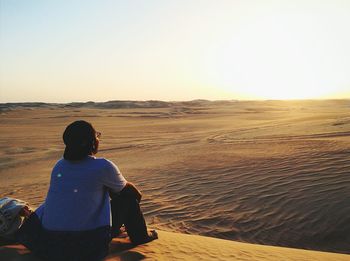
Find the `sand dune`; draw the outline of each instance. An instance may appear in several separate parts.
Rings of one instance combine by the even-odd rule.
[[[12,110],[2,110],[0,125],[1,134],[0,141],[0,188],[1,196],[8,195],[26,200],[37,206],[45,199],[51,168],[61,156],[63,148],[61,136],[66,125],[72,121],[82,118],[92,122],[102,134],[100,156],[109,158],[116,162],[126,178],[138,185],[144,193],[143,209],[149,224],[158,229],[210,236],[246,242],[345,253],[350,253],[350,206],[348,202],[350,195],[349,157],[350,153],[350,100],[312,101],[266,101],[252,102],[224,101],[212,102],[200,100],[191,102],[145,104],[141,107],[122,108],[114,101],[102,108],[94,103],[73,106],[61,105],[0,105]]]
[[[274,260],[278,261],[282,260],[289,261],[346,261],[350,260],[350,256],[348,255],[330,253],[287,248],[266,246],[249,244],[201,236],[189,235],[160,231],[159,233],[160,239],[144,245],[133,247],[127,238],[115,239],[111,243],[109,255],[104,259],[107,261],[125,261],[148,260],[219,260],[226,261],[230,260],[243,261]],[[14,261],[19,261],[23,260],[30,261],[39,261],[21,245],[8,245],[10,246],[0,247],[0,256],[1,260]]]

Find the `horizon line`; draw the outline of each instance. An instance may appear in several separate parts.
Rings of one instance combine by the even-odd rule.
[[[0,102],[1,105],[6,104],[51,104],[53,105],[58,104],[87,103],[97,103],[120,102],[154,102],[177,103],[184,102],[205,101],[209,102],[228,101],[240,101],[251,102],[256,101],[256,102],[279,101],[333,101],[350,100],[350,96],[345,98],[310,98],[288,99],[202,99],[202,98],[186,100],[167,100],[151,99],[141,100],[123,99],[117,100],[95,101],[90,100],[86,101],[78,101],[56,102],[34,101],[18,101]]]

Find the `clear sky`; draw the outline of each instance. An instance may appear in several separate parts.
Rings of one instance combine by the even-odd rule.
[[[135,100],[248,99],[342,98],[350,98],[350,0],[216,0],[138,0],[113,1],[67,0],[0,0],[0,102],[33,101],[55,102],[124,100],[129,99]]]

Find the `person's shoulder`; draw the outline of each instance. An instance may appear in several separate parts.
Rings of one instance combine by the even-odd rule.
[[[61,158],[55,163],[55,167],[59,167],[65,164],[66,161],[63,157]]]
[[[56,162],[52,169],[52,172],[51,173],[53,174],[59,171],[63,171],[61,170],[64,169],[66,167],[64,158],[62,158],[57,161]]]
[[[109,169],[110,168],[116,168],[116,164],[112,161],[108,159],[101,157],[94,157],[94,162],[102,167]]]

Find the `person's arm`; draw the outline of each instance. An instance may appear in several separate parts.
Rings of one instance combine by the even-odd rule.
[[[124,196],[133,197],[139,202],[140,202],[142,197],[142,193],[138,190],[134,184],[128,181],[122,190],[121,189],[120,196]]]
[[[101,179],[102,183],[108,190],[109,191],[114,194],[120,194],[120,193],[124,188],[128,182],[127,181],[123,176],[116,165],[112,162],[108,160],[105,161],[106,165],[105,168],[103,172],[101,172]]]

